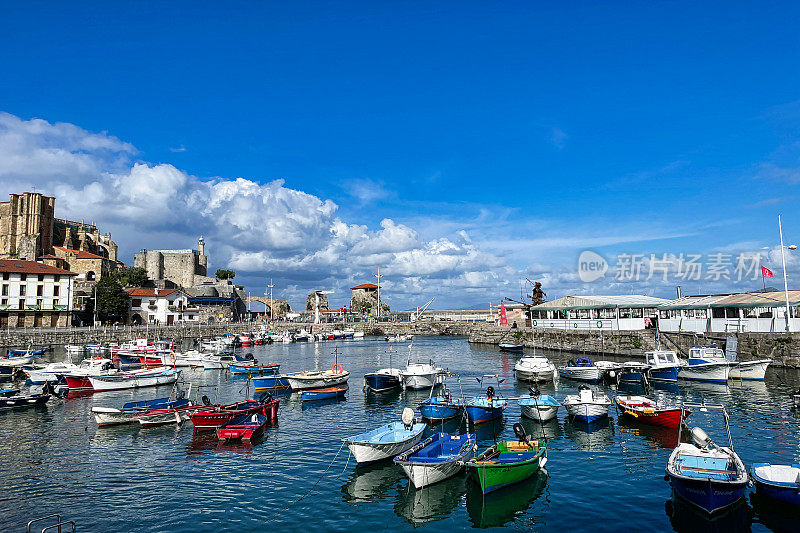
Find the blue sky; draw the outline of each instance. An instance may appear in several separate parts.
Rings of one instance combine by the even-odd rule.
[[[776,214],[782,211],[788,240],[800,236],[800,216],[794,207],[800,195],[800,118],[798,8],[795,4],[667,3],[575,3],[568,7],[533,2],[377,3],[247,3],[57,4],[33,2],[0,8],[0,111],[21,119],[71,124],[88,134],[104,134],[132,147],[99,151],[79,146],[65,149],[72,155],[94,157],[99,175],[122,172],[120,166],[171,167],[202,182],[244,179],[263,186],[281,178],[283,187],[335,205],[317,224],[295,203],[274,216],[294,217],[298,208],[316,246],[275,247],[285,227],[267,228],[271,237],[242,244],[221,232],[208,238],[214,265],[236,267],[241,281],[257,290],[265,276],[274,275],[293,299],[310,290],[361,282],[382,261],[400,309],[434,292],[443,306],[466,306],[519,294],[519,280],[531,276],[547,281],[553,292],[625,292],[625,286],[581,283],[573,277],[579,252],[592,248],[610,260],[618,253],[753,251],[777,244]],[[328,259],[308,269],[313,254],[330,256],[343,248],[326,241],[334,221],[367,228],[363,239],[380,238],[383,219],[413,231],[424,262],[448,254],[444,238],[462,253],[471,245],[480,255],[414,277],[414,245],[384,249],[389,256]],[[97,180],[88,174],[80,178],[7,164],[2,194],[33,184],[52,194],[74,181],[78,192]],[[179,247],[202,226],[186,214],[149,229],[155,240]],[[96,210],[93,215],[112,229],[125,254],[149,245],[130,229],[138,220]],[[675,283],[636,286],[627,290],[669,296]],[[750,286],[698,284],[696,291],[745,289]],[[64,199],[65,216],[80,216],[81,203]],[[6,162],[25,154],[5,152]],[[173,200],[189,192],[177,186]],[[27,127],[27,135],[48,135]],[[164,186],[148,176],[150,187]]]

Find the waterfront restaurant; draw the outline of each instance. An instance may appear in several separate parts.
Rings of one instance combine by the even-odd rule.
[[[667,304],[670,300],[640,295],[623,295],[601,296],[588,295],[584,296],[567,296],[531,307],[531,327],[538,328],[608,330],[642,330],[656,326],[659,305]]]
[[[782,332],[786,330],[786,297],[784,291],[758,292],[706,295],[686,296],[663,305],[659,307],[659,330],[667,332],[694,332],[698,333],[715,332]],[[800,331],[800,322],[798,318],[800,302],[800,290],[788,291],[791,314],[791,331]]]

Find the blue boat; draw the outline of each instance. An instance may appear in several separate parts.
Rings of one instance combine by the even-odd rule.
[[[349,448],[359,465],[392,458],[406,451],[416,445],[422,438],[423,433],[427,424],[415,422],[413,411],[409,408],[405,408],[403,412],[403,419],[360,434],[342,440]]]
[[[475,434],[451,435],[447,433],[436,433],[404,453],[395,457],[394,462],[402,468],[415,488],[419,489],[432,484],[442,481],[455,475],[463,469],[464,462],[475,456],[475,447],[477,440]]]
[[[31,355],[36,356],[43,356],[45,352],[43,349],[33,350],[20,350],[8,349],[8,357],[11,358]]]
[[[348,389],[345,387],[327,387],[329,388],[314,389],[302,391],[299,393],[301,397],[302,401],[315,401],[343,398]]]
[[[474,424],[481,424],[503,417],[503,412],[507,405],[507,401],[501,398],[496,397],[494,387],[489,386],[485,395],[475,397],[466,402],[465,408],[468,420]],[[487,375],[477,379],[482,385],[485,378],[493,378],[497,381],[498,389],[501,382],[496,375]]]
[[[275,363],[266,365],[243,364],[241,363],[236,364],[232,363],[228,367],[232,374],[260,375],[277,372],[279,370],[280,364]]]
[[[433,396],[422,402],[419,407],[422,417],[427,420],[434,421],[439,421],[448,420],[459,416],[464,408],[464,403],[462,399],[454,398],[446,393],[445,395]]]
[[[645,352],[645,362],[650,366],[649,377],[650,381],[657,382],[676,382],[681,366],[674,351],[665,351],[660,350]]]
[[[500,351],[505,352],[522,352],[524,348],[524,344],[510,343],[500,343],[499,346]]]
[[[646,385],[648,380],[649,365],[636,362],[625,362],[617,372],[617,380],[618,384],[641,384]]]
[[[703,412],[709,409],[720,410],[723,414],[729,442],[729,447],[717,446],[701,428],[696,427],[691,430],[691,443],[679,441],[669,458],[666,468],[666,473],[675,494],[689,503],[708,514],[714,514],[727,509],[736,504],[745,496],[748,484],[748,475],[745,466],[733,449],[733,445],[728,424],[728,416],[723,406],[719,405],[697,404],[683,403],[684,407]],[[679,428],[683,426],[683,413]]]
[[[401,387],[400,373],[400,369],[386,368],[370,373],[364,374],[364,383],[366,388],[373,392],[382,392]]]
[[[254,377],[251,380],[256,390],[288,389],[291,387],[287,379],[278,374],[270,376]]]
[[[5,396],[10,396],[15,395],[19,393],[19,389],[0,389],[0,397]]]
[[[760,497],[767,498],[800,507],[800,464],[784,465],[772,465],[768,463],[754,463],[751,470],[752,478],[755,484],[756,492]]]

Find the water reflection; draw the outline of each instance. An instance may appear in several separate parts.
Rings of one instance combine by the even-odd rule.
[[[506,423],[506,417],[492,420],[488,422],[475,426],[470,430],[475,433],[478,443],[485,441],[495,441],[500,435],[502,433]]]
[[[762,524],[772,531],[783,533],[796,532],[800,526],[800,510],[794,506],[759,497],[755,492],[750,494],[750,500],[756,514],[756,518],[757,522]]]
[[[361,502],[373,502],[383,497],[390,488],[406,477],[401,469],[390,461],[377,464],[357,467],[348,480],[341,488],[343,501],[352,503]]]
[[[743,532],[750,531],[752,521],[750,509],[745,498],[731,508],[718,515],[709,516],[673,493],[673,497],[665,502],[665,511],[675,532],[684,533],[718,533]]]
[[[638,423],[625,417],[618,417],[617,424],[622,434],[630,435],[644,438],[646,443],[651,445],[658,449],[659,448],[673,449],[677,444],[678,434],[678,430],[674,429]]]
[[[412,524],[417,524],[441,520],[449,516],[458,505],[466,489],[466,475],[462,473],[454,477],[418,490],[408,483],[398,490],[394,508],[396,514]]]
[[[605,417],[597,421],[589,422],[566,419],[564,426],[564,431],[569,439],[576,443],[580,449],[588,451],[595,451],[603,449],[607,447],[611,441],[613,436],[613,424],[610,417]]]
[[[552,419],[542,423],[543,422],[532,420],[521,416],[520,422],[528,436],[532,439],[538,439],[555,440],[561,438],[563,434],[562,426],[557,418]]]
[[[484,495],[481,490],[479,484],[470,479],[468,483],[466,499],[466,506],[470,522],[476,527],[481,528],[499,527],[511,522],[524,513],[536,499],[542,495],[547,483],[547,475],[545,471],[539,471],[534,476],[512,486]]]

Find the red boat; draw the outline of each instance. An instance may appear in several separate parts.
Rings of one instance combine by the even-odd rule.
[[[206,407],[193,412],[189,415],[191,419],[195,429],[215,429],[231,419],[239,416],[260,413],[267,417],[268,421],[273,422],[277,421],[277,412],[279,400],[270,398],[263,403],[253,400],[246,400],[226,405],[206,405]]]
[[[681,418],[681,407],[667,407],[645,397],[628,395],[623,397],[617,396],[614,398],[621,415],[630,417],[641,423],[651,425],[669,428],[678,428]],[[684,418],[689,416],[690,412],[684,408]]]
[[[216,431],[218,439],[222,441],[227,440],[243,440],[248,441],[259,436],[263,433],[265,427],[269,422],[269,418],[261,413],[253,413],[234,417],[220,426]]]
[[[139,355],[139,359],[142,366],[163,366],[164,363],[160,355]]]
[[[88,377],[89,376],[69,375],[64,376],[67,386],[70,391],[85,390],[93,390],[93,387]]]

